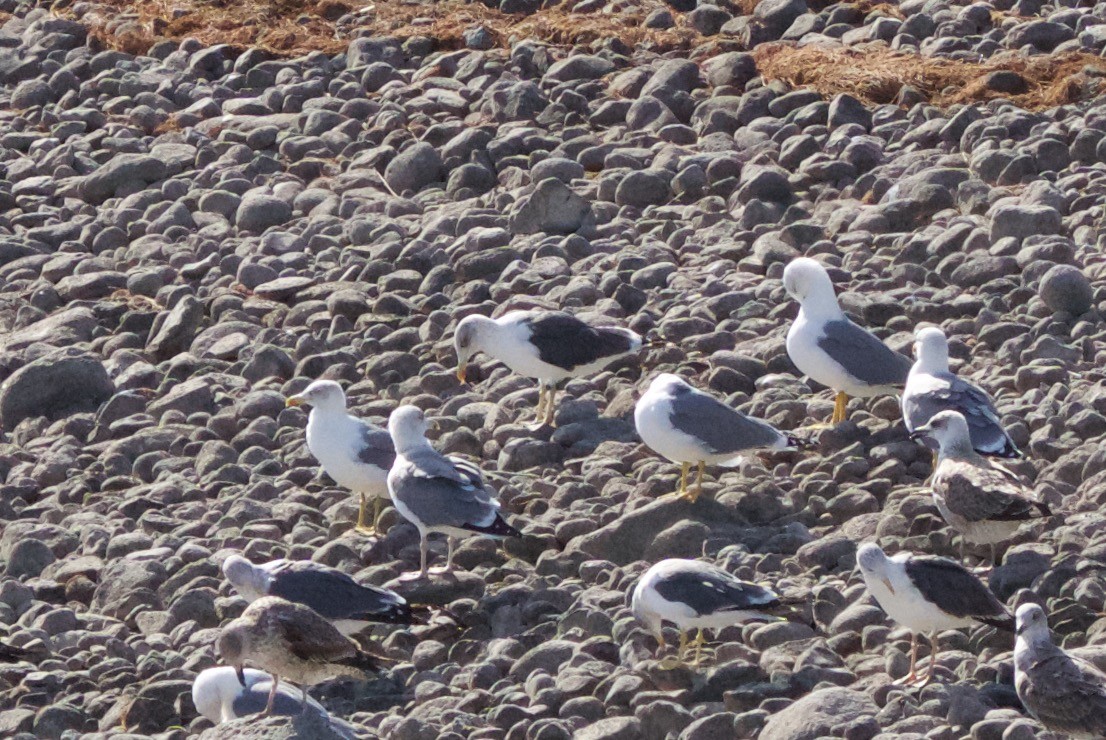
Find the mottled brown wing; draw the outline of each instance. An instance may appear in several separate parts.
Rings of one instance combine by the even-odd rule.
[[[987,521],[1014,521],[1025,520],[1040,516],[1038,504],[1029,497],[1027,489],[1010,479],[1005,471],[958,460],[943,460],[933,480],[934,493],[943,498],[947,507],[952,511],[970,522]]]
[[[265,612],[273,627],[283,638],[287,645],[289,651],[299,659],[326,663],[337,662],[356,655],[358,651],[356,644],[342,634],[329,622],[308,607],[285,601],[273,605]]]
[[[1018,693],[1029,710],[1049,729],[1077,734],[1089,733],[1098,737],[1106,737],[1106,676],[1088,663],[1057,651],[1030,666],[1027,679],[1018,683]]]

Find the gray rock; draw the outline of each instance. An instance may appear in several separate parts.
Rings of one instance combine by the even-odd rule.
[[[144,154],[131,154],[123,153],[115,156],[95,171],[84,178],[80,187],[81,198],[91,203],[98,204],[111,197],[122,187],[128,188],[130,192],[163,179],[166,174],[166,164],[158,158]]]
[[[1087,277],[1076,267],[1069,265],[1055,265],[1042,277],[1039,288],[1039,296],[1052,311],[1065,312],[1077,316],[1087,312],[1093,304],[1093,289]]]
[[[36,360],[17,370],[0,385],[0,424],[9,431],[24,419],[39,416],[55,417],[61,415],[95,410],[116,391],[103,363],[96,357],[73,350],[65,350]]]
[[[519,203],[511,215],[509,228],[512,234],[528,234],[540,232],[566,234],[578,231],[584,224],[591,212],[590,204],[561,181],[554,178],[548,178],[538,183],[532,194]]]
[[[650,205],[658,205],[670,199],[671,195],[670,183],[671,173],[663,170],[647,169],[642,171],[630,172],[619,184],[615,193],[615,202],[619,205],[627,205],[643,208]]]
[[[640,730],[640,721],[633,717],[611,717],[586,726],[578,730],[573,736],[573,740],[640,740],[642,736]]]
[[[235,224],[241,230],[249,232],[260,233],[271,227],[286,223],[292,216],[292,206],[285,201],[272,195],[256,191],[245,194],[235,212]]]
[[[1011,237],[1021,240],[1029,236],[1041,234],[1047,235],[1060,233],[1062,222],[1061,214],[1050,206],[1040,205],[1002,205],[994,210],[991,217],[991,238],[993,243],[1005,237]]]
[[[442,162],[438,151],[431,145],[425,142],[418,142],[398,154],[385,168],[384,177],[390,187],[398,194],[410,191],[417,192],[426,186],[442,179]]]
[[[844,688],[828,688],[815,691],[770,717],[757,740],[813,740],[830,734],[830,730],[845,721],[877,713],[878,709],[875,703],[867,694]]]
[[[607,59],[594,55],[576,54],[553,64],[545,74],[543,79],[554,82],[568,82],[597,79],[602,77],[614,71],[615,65]]]
[[[154,321],[146,347],[147,351],[154,357],[163,358],[183,352],[188,348],[202,324],[203,318],[203,305],[191,295],[184,295],[170,311],[160,313]]]

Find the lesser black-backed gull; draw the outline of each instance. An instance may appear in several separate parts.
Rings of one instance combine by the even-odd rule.
[[[1081,739],[1106,738],[1106,675],[1091,664],[1063,650],[1052,642],[1045,613],[1039,605],[1026,603],[1020,606],[1016,612],[1017,632],[1014,654],[1015,686],[1017,694],[1027,711],[1048,730]]]
[[[330,623],[310,608],[268,595],[250,604],[242,614],[223,628],[217,640],[217,652],[223,661],[235,669],[241,684],[245,686],[244,664],[249,662],[272,675],[273,679],[264,713],[272,713],[280,679],[305,687],[340,677],[364,678],[366,672],[378,670],[376,661]],[[302,711],[307,711],[307,695],[305,690]]]
[[[239,594],[251,603],[266,596],[277,596],[309,607],[336,626],[343,634],[350,635],[358,633],[373,623],[411,624],[414,620],[411,607],[405,599],[391,590],[357,583],[352,577],[336,569],[310,561],[292,561],[280,559],[257,565],[239,555],[232,555],[223,562],[222,570],[225,576]]]
[[[665,373],[657,376],[635,406],[634,418],[637,431],[646,445],[665,458],[681,464],[681,479],[677,495],[694,502],[701,492],[705,464],[733,467],[739,464],[746,453],[755,450],[777,450],[802,447],[803,442],[776,429],[765,422],[749,417],[705,393],[694,388],[676,375]],[[688,490],[687,479],[691,464],[698,464],[698,479],[694,489]]]
[[[288,406],[312,405],[306,430],[307,446],[326,473],[340,485],[360,494],[360,506],[357,529],[376,534],[383,501],[388,495],[386,479],[395,457],[392,441],[387,431],[348,414],[346,410],[346,396],[339,384],[329,380],[318,380],[310,384],[302,393],[289,397],[286,402]],[[369,496],[374,499],[374,514],[371,527],[366,524],[366,500]]]
[[[466,317],[457,325],[454,340],[458,361],[458,378],[464,382],[470,357],[481,351],[504,363],[516,374],[539,380],[539,396],[536,417],[540,424],[551,425],[555,422],[557,384],[563,380],[597,373],[616,359],[639,351],[643,343],[642,337],[629,329],[609,326],[594,326],[568,313],[557,311],[530,310],[510,312],[497,319],[476,315]]]
[[[263,712],[274,680],[269,674],[252,668],[243,668],[242,677],[244,683],[240,682],[236,669],[227,665],[202,670],[193,681],[192,690],[193,703],[201,715],[217,724]],[[270,714],[284,716],[298,715],[303,709],[304,693],[298,688],[286,684],[278,687]],[[331,721],[335,730],[346,733],[348,728],[343,722],[330,717],[324,708],[312,698],[306,697],[308,711],[314,711]]]
[[[800,304],[799,312],[787,333],[786,346],[789,357],[800,371],[815,381],[836,391],[835,406],[830,425],[845,420],[848,396],[866,397],[901,393],[912,363],[907,357],[891,349],[873,334],[852,322],[840,308],[829,276],[824,267],[813,259],[799,258],[789,263],[784,272],[783,281],[786,292]]]
[[[857,550],[857,562],[868,590],[883,609],[894,621],[912,630],[910,671],[900,682],[908,685],[919,681],[916,673],[918,634],[925,633],[931,645],[930,663],[922,685],[927,684],[933,679],[938,646],[935,637],[938,632],[984,624],[1010,631],[1014,630],[1014,620],[1008,609],[979,579],[960,564],[946,558],[901,553],[888,557],[881,548],[873,543],[866,543]]]
[[[908,431],[912,432],[924,425],[939,412],[951,409],[962,414],[967,422],[973,448],[980,454],[1008,458],[1020,457],[1021,453],[1003,427],[993,400],[982,388],[952,373],[949,369],[949,355],[947,338],[940,328],[927,326],[917,331],[914,346],[915,362],[909,373],[902,398],[903,418]]]
[[[414,406],[402,406],[390,415],[389,426],[397,454],[395,462],[388,476],[388,486],[393,502],[401,515],[416,526],[420,534],[421,578],[428,575],[428,537],[433,531],[449,535],[446,571],[451,570],[455,539],[483,535],[499,538],[508,537],[521,537],[521,533],[505,521],[499,512],[500,504],[490,493],[478,468],[458,458],[443,456],[435,450],[425,436],[428,425],[422,411]]]
[[[1007,470],[977,453],[973,448],[967,420],[959,411],[946,410],[938,413],[911,434],[912,438],[926,437],[937,442],[938,460],[932,479],[932,490],[935,503],[948,524],[961,534],[961,559],[964,540],[989,546],[992,564],[996,563],[995,545],[1008,539],[1027,521],[1052,516],[1049,506],[1033,499],[1032,491]]]
[[[687,645],[688,631],[699,629],[696,641],[696,663],[703,640],[702,629],[717,629],[750,621],[774,621],[784,619],[772,613],[784,608],[778,595],[769,589],[739,579],[717,566],[696,560],[672,558],[660,561],[648,569],[639,581],[632,594],[632,610],[635,618],[653,634],[658,644],[658,655],[666,645],[662,629],[664,620],[673,623],[680,632],[679,660],[683,660]]]

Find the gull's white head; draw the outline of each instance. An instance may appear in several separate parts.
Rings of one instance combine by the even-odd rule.
[[[250,601],[266,595],[268,584],[267,574],[244,557],[238,554],[229,556],[223,563],[222,570],[224,576],[241,596]]]
[[[969,427],[965,418],[960,412],[953,410],[945,410],[936,414],[925,424],[915,429],[910,435],[911,439],[929,438],[936,441],[942,454],[956,451],[963,452],[972,450]]]
[[[874,543],[865,543],[858,548],[856,556],[858,566],[867,581],[870,578],[880,580],[893,595],[895,590],[887,574],[887,567],[889,563],[889,559],[881,548]]]
[[[832,282],[826,269],[818,262],[810,258],[800,257],[790,262],[784,270],[783,282],[786,292],[804,307],[814,305],[819,307],[828,306],[838,307]]]
[[[340,385],[336,381],[326,380],[315,380],[302,393],[289,397],[286,401],[286,406],[290,407],[305,405],[310,405],[317,409],[324,411],[344,411],[346,406],[346,396]]]
[[[1038,604],[1027,603],[1020,606],[1015,613],[1016,625],[1016,634],[1019,640],[1023,639],[1029,642],[1051,642],[1046,614]]]
[[[917,330],[913,349],[915,358],[922,367],[931,372],[947,371],[949,358],[947,338],[943,331],[934,325]]]
[[[479,315],[470,315],[459,322],[454,333],[454,343],[458,361],[457,376],[460,381],[464,383],[468,363],[472,356],[484,349],[484,340],[487,332],[496,325],[492,319]]]
[[[429,425],[422,410],[412,405],[404,405],[393,411],[388,420],[388,430],[391,436],[397,452],[401,453],[405,450],[429,445],[426,435]]]
[[[649,391],[659,391],[663,392],[672,389],[688,386],[688,383],[677,375],[670,373],[661,373],[654,378],[649,387]]]
[[[243,669],[244,684],[240,683],[234,667],[221,666],[207,669],[198,674],[193,683],[192,696],[194,704],[201,715],[217,724],[233,717],[233,702],[242,690],[268,677],[266,673],[253,669]]]

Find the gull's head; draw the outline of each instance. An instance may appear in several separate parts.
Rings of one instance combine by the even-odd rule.
[[[971,449],[970,434],[968,424],[965,418],[960,412],[953,410],[945,410],[936,414],[925,424],[915,429],[910,435],[911,439],[929,438],[937,442],[939,449],[945,452],[964,448]]]
[[[687,386],[687,382],[675,374],[669,373],[661,373],[654,378],[650,385],[649,390],[664,392]]]
[[[230,556],[223,562],[222,569],[224,576],[239,593],[248,599],[251,593],[257,596],[265,595],[266,590],[265,573],[255,566],[243,556],[235,554]]]
[[[948,370],[948,342],[945,334],[940,328],[933,326],[928,326],[917,331],[913,348],[915,358],[925,367],[933,371]]]
[[[801,257],[790,262],[784,270],[783,279],[784,288],[789,295],[801,304],[805,304],[809,301],[823,301],[830,298],[836,303],[835,293],[828,272],[821,264],[811,258]]]
[[[1015,615],[1016,623],[1016,635],[1031,642],[1046,641],[1050,639],[1046,614],[1039,604],[1025,603],[1018,608]]]
[[[246,684],[240,683],[236,670],[228,665],[206,669],[198,674],[193,683],[192,690],[193,702],[200,714],[215,723],[220,723],[223,719],[223,707],[230,705],[243,689],[255,683],[267,675],[252,669],[247,669],[243,672]]]
[[[291,396],[286,400],[286,406],[291,407],[296,406],[309,405],[322,410],[344,410],[346,402],[345,393],[337,382],[329,380],[315,380],[302,393]]]
[[[427,444],[426,435],[429,425],[423,411],[414,405],[404,405],[393,411],[388,420],[388,429],[397,451]]]
[[[483,334],[487,326],[494,323],[491,319],[478,315],[470,315],[458,323],[454,335],[454,345],[458,360],[457,377],[461,382],[465,382],[467,366],[471,357],[483,349]]]
[[[247,626],[235,620],[220,632],[216,645],[216,651],[221,660],[229,666],[234,668],[240,685],[246,687],[247,683],[244,671],[245,654],[247,649],[249,635]]]
[[[858,566],[866,578],[870,577],[878,579],[884,584],[891,593],[896,593],[886,571],[889,560],[883,550],[874,543],[865,543],[858,548],[856,556]]]

